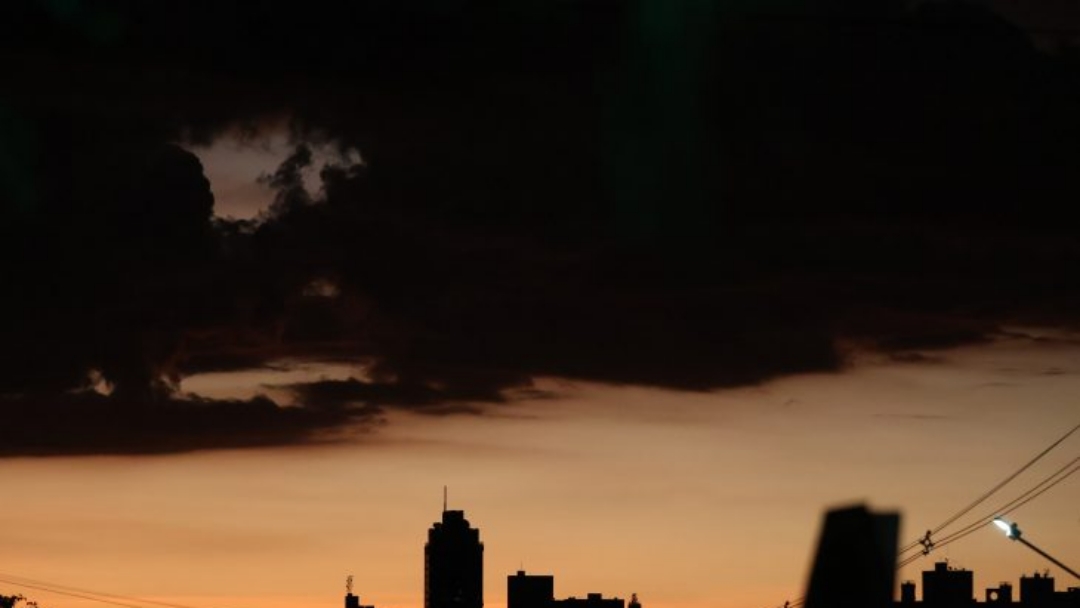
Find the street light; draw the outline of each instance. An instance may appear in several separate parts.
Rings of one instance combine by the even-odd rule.
[[[1008,522],[1001,517],[997,517],[992,521],[998,528],[1005,532],[1008,538],[1021,543],[1064,570],[1076,578],[1080,580],[1080,574],[1070,568],[1023,538],[1020,530],[1015,522]]]
[[[999,528],[1006,533],[1007,537],[1014,540],[1019,539],[1021,534],[1015,522],[1011,524],[999,517],[993,520],[993,523]]]

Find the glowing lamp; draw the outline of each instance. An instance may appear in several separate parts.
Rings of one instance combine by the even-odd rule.
[[[1011,539],[1016,540],[1020,538],[1021,533],[1018,527],[1015,523],[1010,523],[999,517],[993,520],[993,523],[1007,535]]]
[[[1000,517],[998,517],[993,520],[994,525],[1006,533],[1009,538],[1024,545],[1064,570],[1078,579],[1080,579],[1080,573],[1078,573],[1044,551],[1031,543],[1027,540],[1021,537],[1021,532],[1015,522],[1010,523]]]

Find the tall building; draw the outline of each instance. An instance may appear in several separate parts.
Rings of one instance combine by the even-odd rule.
[[[428,530],[428,540],[425,546],[425,608],[483,608],[483,545],[479,539],[479,530],[471,527],[463,511],[445,510],[445,505],[441,522],[437,522]]]

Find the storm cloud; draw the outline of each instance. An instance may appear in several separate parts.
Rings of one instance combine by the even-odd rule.
[[[349,440],[393,407],[431,414],[478,413],[526,393],[536,377],[558,377],[696,391],[741,386],[795,373],[843,371],[853,347],[916,360],[919,352],[990,339],[1002,324],[1019,320],[1060,326],[1076,323],[1077,208],[1080,68],[1070,55],[1037,53],[1021,31],[982,7],[968,2],[858,3],[826,0],[776,3],[530,2],[270,3],[257,11],[239,3],[16,2],[2,8],[3,55],[15,67],[0,103],[0,192],[5,322],[0,347],[0,425],[16,430],[2,454],[147,453]],[[264,181],[277,196],[258,222],[234,222],[213,217],[213,196],[198,159],[176,143],[209,143],[230,129],[263,130],[279,116],[289,116],[295,152]],[[179,394],[180,379],[195,373],[259,368],[289,358],[363,362],[368,377],[297,384],[295,403],[213,400]],[[311,141],[359,150],[365,162],[312,166]],[[320,170],[322,191],[305,191],[300,171]]]

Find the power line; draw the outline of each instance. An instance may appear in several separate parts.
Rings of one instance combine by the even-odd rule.
[[[982,495],[974,501],[958,511],[934,528],[928,531],[924,537],[904,546],[900,551],[900,557],[918,547],[923,546],[922,554],[928,554],[937,543],[932,540],[932,536],[943,530],[981,504],[1035,464],[1080,429],[1080,422],[1062,436],[1052,443],[1033,458]]]
[[[939,541],[936,546],[945,546],[974,532],[991,521],[996,517],[1006,515],[1020,508],[1067,479],[1072,475],[1080,470],[1080,457],[1077,457],[1039,484],[995,511],[984,516],[975,522]]]
[[[187,605],[165,602],[125,595],[101,592],[28,578],[13,574],[0,572],[0,582],[22,587],[90,600],[127,608],[146,608],[147,604],[169,608],[195,608]]]
[[[994,512],[981,518],[975,522],[937,542],[933,546],[938,548],[946,546],[963,538],[977,531],[998,516],[1006,515],[1018,509],[1064,481],[1072,475],[1080,471],[1080,457],[1077,457],[1037,484]],[[926,556],[928,552],[920,552],[900,560],[895,567],[897,571],[913,563]],[[806,596],[802,596],[794,601],[785,603],[783,608],[801,608],[805,603]],[[902,558],[903,551],[897,558]]]
[[[1072,475],[1080,471],[1080,457],[1077,457],[1043,481],[995,511],[944,538],[933,545],[936,549],[947,546],[972,534],[992,521],[995,517],[1008,514],[1022,507],[1064,481]],[[902,568],[926,556],[928,552],[913,554],[899,563],[898,568]]]
[[[40,586],[27,583],[22,583],[0,578],[0,582],[22,587],[44,591],[57,594],[105,603],[126,608],[146,608],[140,605],[104,599],[97,597]]]
[[[159,601],[119,594],[108,593],[38,580],[10,573],[0,572],[0,576],[9,579],[15,579],[33,584],[45,586],[68,591],[118,599],[141,604],[150,604],[167,608],[194,608],[186,605]]]
[[[957,531],[946,536],[931,546],[940,547],[968,534],[991,521],[996,517],[1007,514],[1028,503],[1060,483],[1079,470],[1080,466],[1070,469],[1080,462],[1080,457],[1076,457],[1040,482],[1006,503],[1000,506]]]
[[[924,538],[912,542],[900,549],[897,556],[898,562],[895,569],[899,570],[929,554],[933,548],[943,547],[967,536],[998,516],[1005,515],[1027,504],[1080,470],[1080,457],[1075,458],[1037,484],[993,512],[936,542],[931,540],[932,535],[943,530],[984,502],[1039,461],[1080,429],[1080,422],[1022,466],[971,503],[955,513],[936,527],[928,531]],[[807,599],[803,596],[791,602],[785,602],[783,608],[801,608]],[[923,546],[925,550],[904,558],[905,554],[918,546]]]
[[[1063,442],[1080,428],[1080,424],[1077,424],[1064,435],[1033,458],[1016,471],[1007,477],[977,499],[931,531],[935,534],[943,529],[976,507],[1014,479],[1036,463],[1047,454]]]

